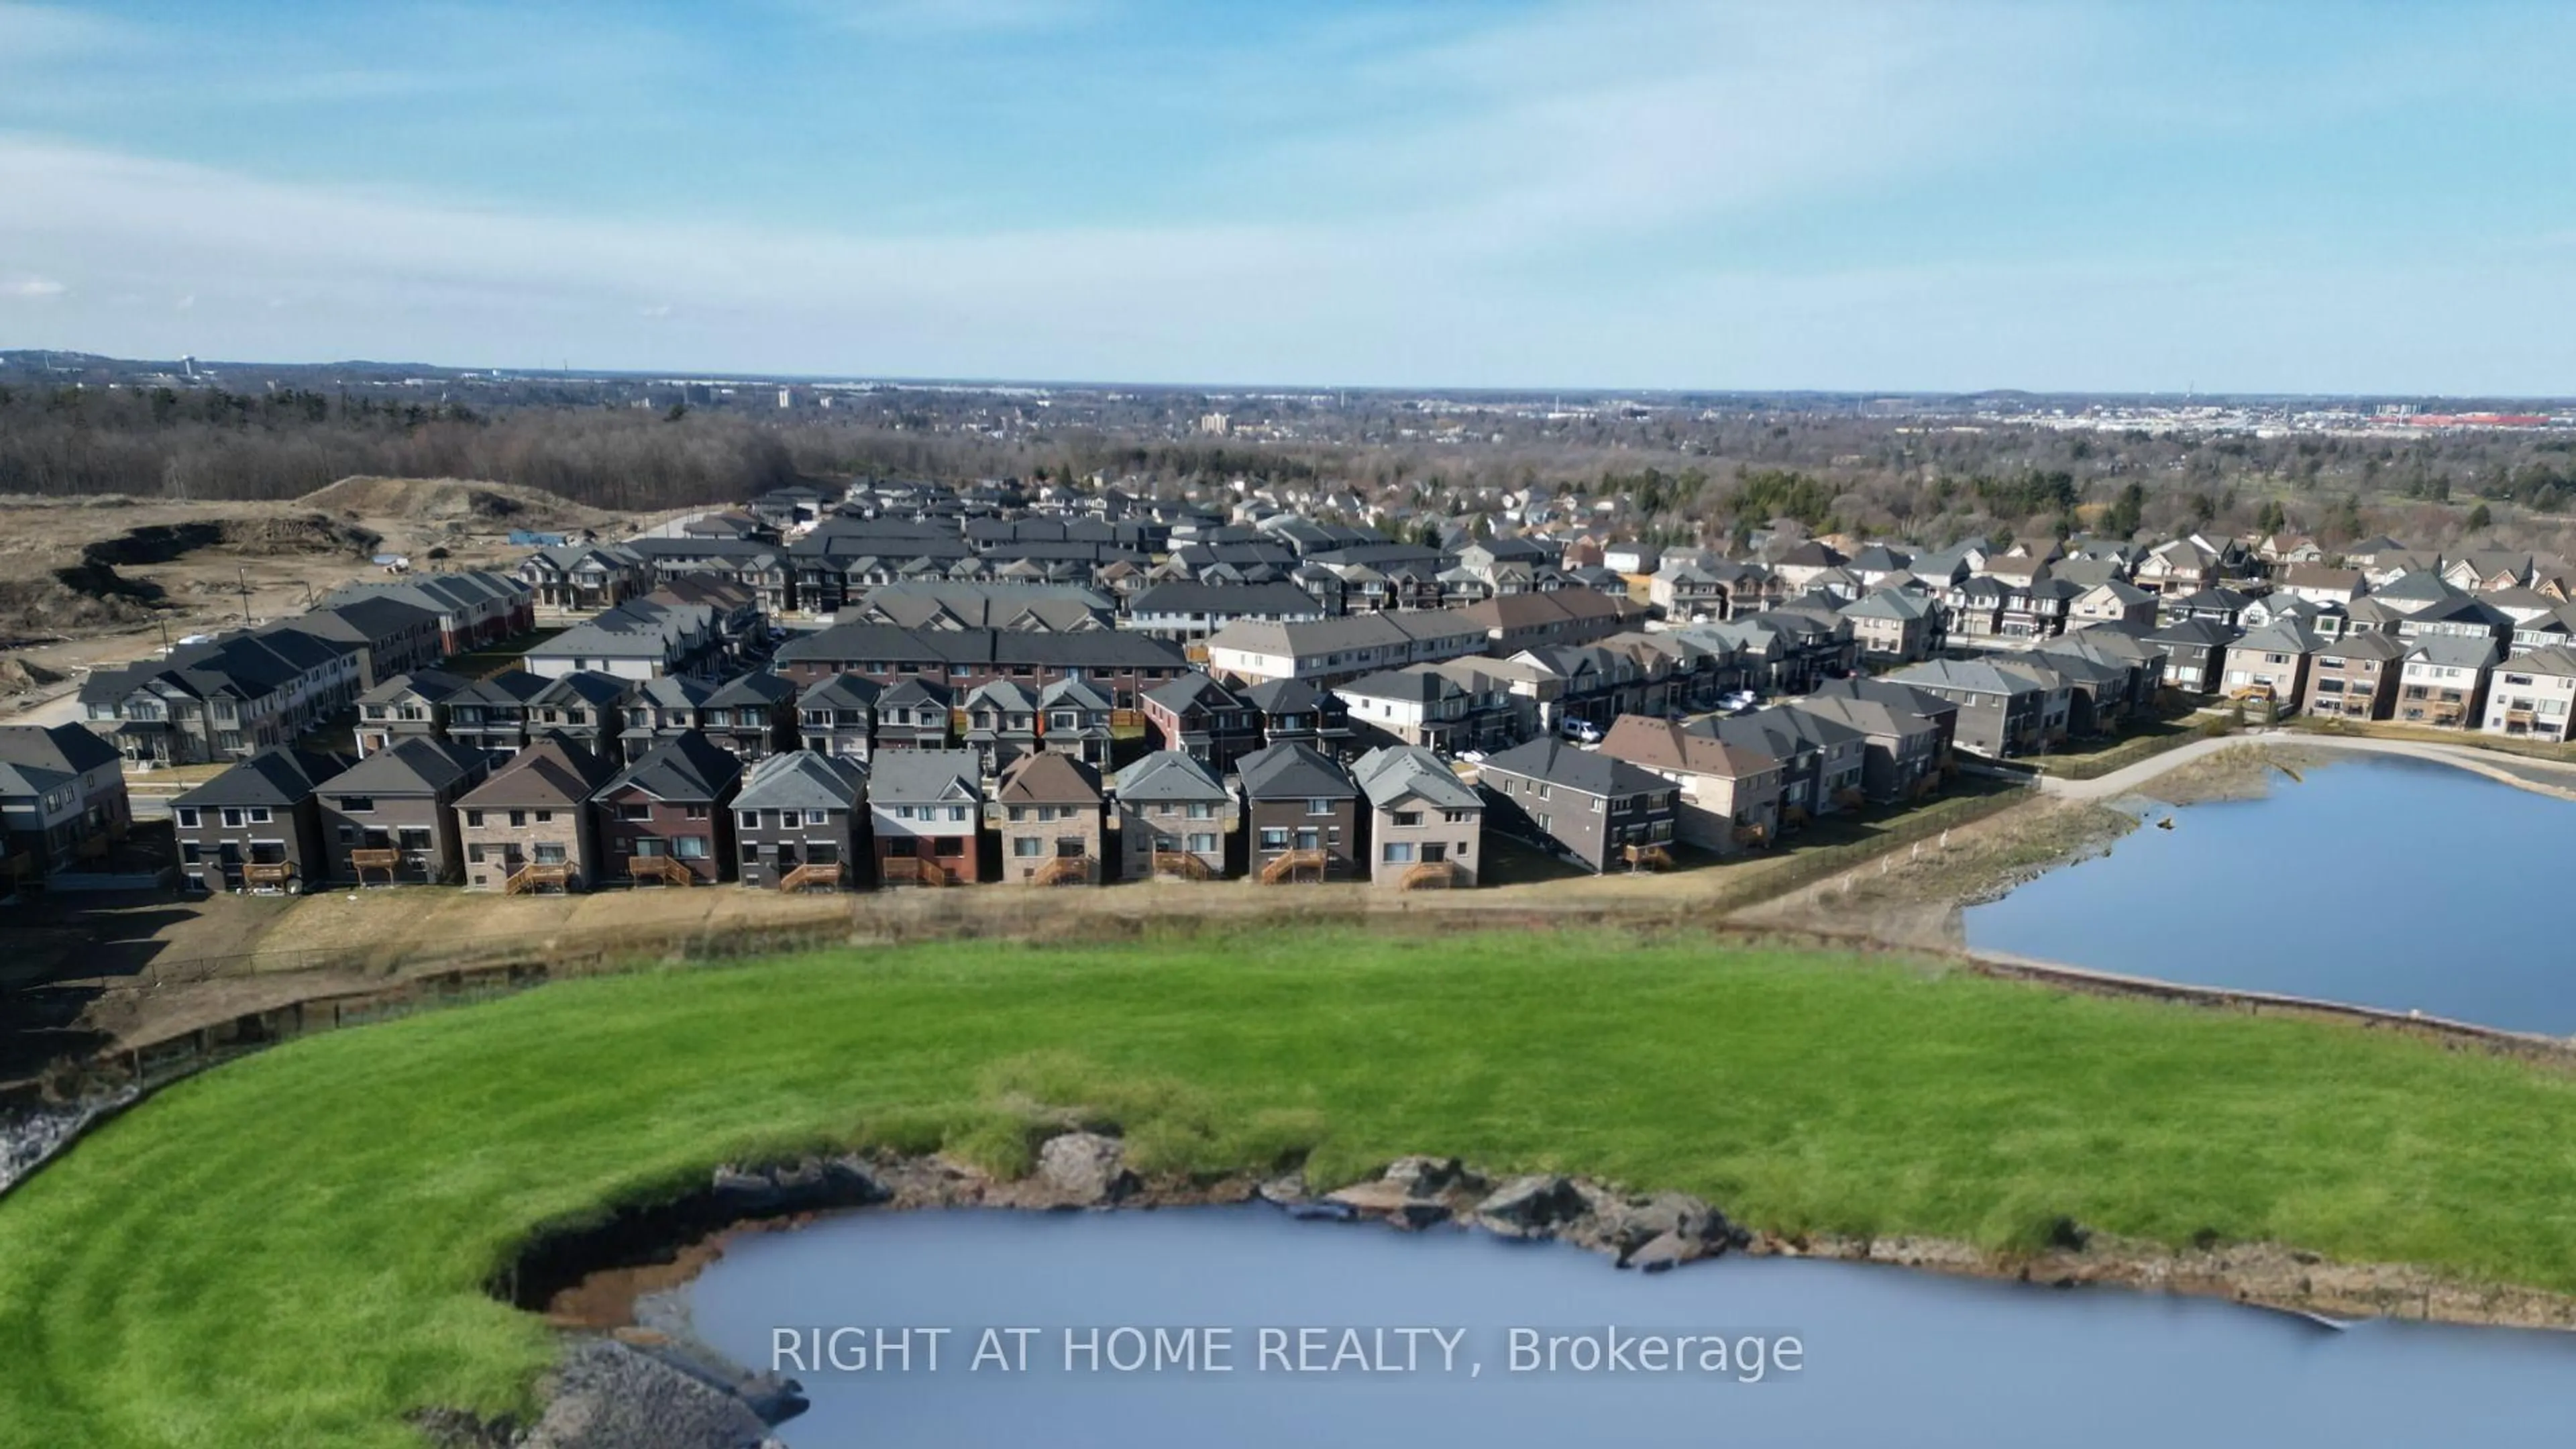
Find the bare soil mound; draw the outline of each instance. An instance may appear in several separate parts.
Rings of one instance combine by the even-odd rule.
[[[357,476],[338,481],[297,500],[301,506],[324,509],[343,517],[398,518],[426,523],[488,523],[514,527],[550,528],[594,525],[599,514],[539,489],[486,481],[445,478],[415,479]]]
[[[0,694],[17,694],[40,688],[58,681],[61,676],[28,660],[13,656],[0,656]]]
[[[82,557],[90,564],[104,567],[162,564],[199,549],[222,548],[234,554],[256,557],[326,556],[366,556],[380,540],[377,534],[318,513],[217,518],[141,526],[85,546]]]

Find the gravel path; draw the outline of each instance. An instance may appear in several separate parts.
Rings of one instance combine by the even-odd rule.
[[[2220,751],[2250,745],[2272,745],[2404,756],[2452,765],[2517,787],[2576,800],[2576,766],[2484,751],[2467,746],[2277,730],[2269,730],[2197,740],[2092,780],[2073,780],[2042,776],[2043,793],[2073,800],[2104,801],[2130,793],[2151,780]]]

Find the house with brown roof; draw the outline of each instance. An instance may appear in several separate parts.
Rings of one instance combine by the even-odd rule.
[[[480,751],[442,739],[416,736],[398,739],[320,785],[320,823],[328,831],[332,880],[356,884],[449,884],[460,876],[462,853],[452,804],[486,777],[490,763]]]
[[[1105,799],[1097,769],[1073,756],[1043,750],[1020,758],[1003,769],[995,782],[993,815],[1001,842],[1003,881],[1042,885],[1094,885],[1103,880]]]
[[[1761,749],[1688,730],[1678,723],[1629,714],[1614,722],[1599,751],[1673,782],[1678,788],[1676,835],[1684,843],[1724,856],[1771,843],[1779,835],[1782,762]]]
[[[541,735],[455,803],[467,889],[508,893],[579,892],[596,881],[599,858],[589,800],[616,775],[616,764],[561,736]]]

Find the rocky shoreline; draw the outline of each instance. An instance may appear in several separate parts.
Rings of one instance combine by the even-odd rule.
[[[62,1104],[40,1103],[15,1109],[0,1108],[0,1198],[8,1194],[100,1122],[140,1100],[142,1093],[137,1087],[129,1086]]]
[[[1633,1193],[1588,1178],[1558,1174],[1489,1175],[1455,1158],[1401,1157],[1374,1178],[1316,1194],[1299,1173],[1203,1179],[1145,1177],[1128,1167],[1118,1138],[1071,1130],[1045,1140],[1030,1176],[1007,1180],[944,1157],[857,1153],[777,1165],[720,1167],[698,1194],[537,1238],[492,1291],[549,1317],[570,1343],[544,1388],[541,1415],[526,1426],[442,1409],[418,1417],[432,1441],[451,1449],[783,1449],[771,1431],[807,1407],[797,1382],[744,1368],[695,1338],[684,1287],[735,1232],[791,1227],[849,1208],[1095,1210],[1265,1202],[1298,1219],[1383,1224],[1406,1232],[1470,1227],[1517,1239],[1562,1241],[1607,1256],[1616,1267],[1653,1273],[1730,1252],[1868,1263],[2069,1288],[2096,1285],[2214,1297],[2329,1320],[2382,1316],[2529,1328],[2576,1329],[2576,1298],[2533,1290],[2469,1285],[2400,1264],[2340,1264],[2268,1243],[2179,1249],[2111,1237],[2062,1221],[2036,1252],[1999,1252],[1940,1238],[1796,1236],[1750,1231],[1687,1193]]]

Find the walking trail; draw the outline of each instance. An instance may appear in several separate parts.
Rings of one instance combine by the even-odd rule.
[[[2052,797],[2081,801],[2105,801],[2118,798],[2167,773],[2224,750],[2252,745],[2275,745],[2404,756],[2447,764],[2523,789],[2576,801],[2576,765],[2501,754],[2469,747],[2428,742],[2269,730],[2196,740],[2095,779],[2080,780],[2042,776],[2041,791]]]

